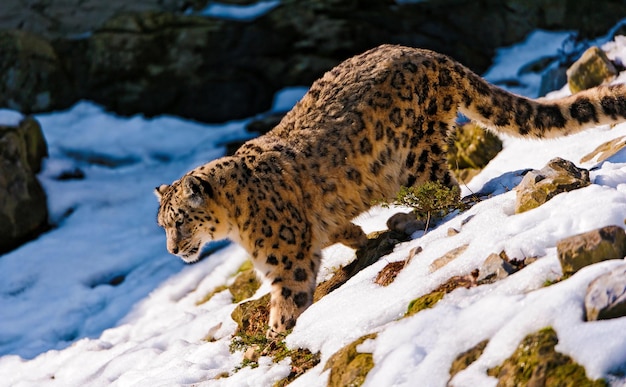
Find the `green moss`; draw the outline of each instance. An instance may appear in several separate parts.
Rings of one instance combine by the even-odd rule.
[[[238,325],[238,329],[232,339],[230,346],[230,352],[241,351],[246,354],[241,365],[237,367],[235,371],[247,366],[255,368],[259,365],[257,361],[260,356],[270,356],[274,362],[278,362],[288,357],[291,359],[291,371],[289,375],[275,384],[277,386],[283,386],[294,380],[302,374],[319,363],[320,359],[320,353],[313,354],[307,349],[297,348],[291,349],[286,346],[283,340],[290,332],[286,332],[275,339],[268,339],[265,334],[269,328],[268,323],[270,295],[267,294],[259,299],[245,302],[238,305],[230,315]]]
[[[599,387],[608,385],[603,379],[593,381],[588,379],[584,368],[573,361],[570,357],[555,351],[555,347],[558,342],[557,334],[552,328],[548,327],[525,337],[511,356],[501,365],[488,370],[488,375],[499,378],[498,386],[538,385],[575,387],[580,386]]]
[[[196,302],[196,305],[201,305],[209,301],[216,294],[228,289],[229,288],[225,285],[220,285],[207,294],[201,299]]]
[[[200,305],[209,301],[214,295],[227,289],[229,290],[233,298],[233,303],[238,303],[253,296],[261,285],[261,281],[257,277],[252,262],[249,260],[245,260],[235,273],[236,277],[231,286],[223,285],[218,286],[198,301],[197,300],[196,305]]]
[[[422,296],[410,302],[406,313],[405,317],[411,316],[421,311],[432,307],[443,298],[446,293],[444,290],[438,290]]]
[[[374,365],[373,358],[371,353],[364,353],[358,352],[356,348],[366,340],[376,338],[377,334],[369,334],[362,337],[347,345],[331,356],[323,370],[331,369],[328,383],[328,387],[358,386],[362,385],[367,375]]]
[[[477,360],[482,354],[488,343],[488,340],[483,340],[473,347],[457,356],[457,357],[453,362],[449,371],[451,379],[459,372],[467,368],[471,364]]]
[[[233,297],[233,302],[238,303],[253,296],[261,285],[261,281],[257,277],[255,269],[249,269],[239,273],[232,284],[228,288]]]

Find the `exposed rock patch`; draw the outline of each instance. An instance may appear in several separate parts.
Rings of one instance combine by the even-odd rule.
[[[430,265],[430,272],[433,272],[443,267],[455,259],[463,253],[469,246],[469,244],[464,244],[449,251],[442,256],[434,260]]]
[[[622,265],[605,274],[598,277],[589,284],[585,298],[585,312],[587,321],[601,320],[622,317],[626,316],[626,265]]]
[[[580,162],[584,163],[591,160],[595,160],[597,163],[604,161],[613,156],[619,152],[626,147],[626,136],[621,136],[619,137],[604,143],[600,145],[593,151],[581,158]]]
[[[450,373],[450,380],[459,372],[465,369],[479,358],[482,354],[488,343],[488,340],[483,340],[473,347],[466,351],[458,355],[451,365],[449,373]]]
[[[615,259],[622,259],[626,254],[626,234],[622,228],[618,226],[607,226],[602,228],[569,237],[562,240],[557,243],[557,250],[558,256],[564,275],[571,275],[586,266],[606,260]]]
[[[0,30],[9,31],[14,42],[16,34],[30,34],[28,45],[10,43],[0,61],[0,70],[10,68],[17,77],[0,77],[0,90],[9,90],[0,106],[10,106],[24,112],[57,109],[82,99],[90,99],[120,114],[172,114],[204,121],[215,122],[250,116],[267,110],[276,91],[288,86],[308,85],[342,60],[383,43],[394,43],[427,48],[448,54],[480,73],[489,66],[496,49],[519,41],[536,28],[580,30],[583,37],[597,36],[616,23],[626,11],[626,5],[619,2],[609,2],[600,7],[592,0],[560,3],[544,0],[511,3],[490,0],[479,3],[451,1],[426,1],[398,4],[394,1],[375,1],[329,0],[310,2],[285,0],[270,12],[252,21],[221,20],[182,12],[191,8],[200,9],[206,0],[142,0],[131,2],[116,0],[37,0],[31,1],[5,0],[0,13]],[[32,87],[22,89],[22,96],[13,81]],[[41,79],[29,78],[28,74],[41,74]]]
[[[233,302],[238,303],[244,300],[253,296],[261,285],[261,282],[258,278],[256,272],[252,267],[240,273],[235,279],[232,285],[228,287],[229,290],[233,297]]]
[[[467,275],[454,276],[431,292],[411,301],[408,306],[405,317],[413,315],[423,310],[433,307],[447,294],[460,287],[470,288],[478,285],[477,279],[478,275],[478,269]]]
[[[0,51],[2,55],[0,59],[0,106],[20,111],[25,114],[67,108],[77,100],[69,76],[63,70],[63,58],[59,56],[50,42],[30,32],[14,30],[4,31],[0,30]]]
[[[527,173],[519,184],[515,189],[517,194],[516,198],[515,213],[521,213],[538,207],[560,193],[566,192],[587,186],[591,183],[589,177],[589,171],[585,169],[579,168],[569,161],[559,158],[555,158],[548,163],[545,167],[540,170],[533,170]]]
[[[588,386],[592,387],[608,385],[604,380],[593,381],[588,379],[584,368],[576,363],[568,356],[555,351],[555,347],[558,342],[557,333],[551,328],[545,328],[524,338],[515,351],[502,365],[488,370],[489,375],[498,378],[498,386]]]
[[[374,366],[373,358],[371,353],[366,353],[358,352],[357,347],[365,341],[369,339],[375,339],[377,334],[369,334],[358,339],[344,347],[331,356],[325,365],[324,370],[331,369],[327,387],[359,386],[363,384],[368,373]]]
[[[604,52],[598,46],[593,46],[586,50],[580,58],[567,70],[568,86],[573,94],[599,85],[614,78],[618,72],[613,63],[608,58]]]
[[[316,289],[314,295],[314,302],[320,299],[327,294],[341,286],[353,276],[363,269],[378,261],[380,257],[387,255],[392,252],[396,244],[410,239],[410,235],[395,231],[382,231],[384,232],[373,233],[368,236],[368,245],[364,248],[357,251],[355,260],[349,264],[339,269],[330,279],[319,284]]]
[[[48,228],[48,213],[45,192],[34,174],[40,170],[42,158],[47,156],[47,148],[44,137],[38,122],[32,118],[27,117],[16,126],[0,126],[0,254],[16,247],[23,242],[37,235]]]
[[[469,123],[456,128],[454,139],[448,150],[448,165],[460,182],[468,183],[472,177],[482,170],[488,163],[492,159],[502,150],[502,142],[497,136],[473,123]]]

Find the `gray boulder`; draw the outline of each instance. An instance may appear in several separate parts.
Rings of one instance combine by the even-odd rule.
[[[626,265],[621,265],[610,272],[600,276],[594,280],[589,284],[585,298],[585,312],[587,321],[591,321],[615,318],[626,316]]]
[[[622,228],[618,226],[608,226],[566,238],[557,243],[557,250],[558,258],[561,264],[564,275],[571,275],[586,266],[606,260],[615,259],[622,259],[626,254],[626,234]]]
[[[559,158],[555,158],[548,163],[545,167],[540,170],[533,170],[527,173],[519,184],[515,189],[516,193],[516,200],[515,213],[521,213],[540,206],[558,194],[587,186],[590,184],[589,174],[588,170],[576,167],[572,162]]]
[[[5,252],[34,237],[47,228],[47,221],[48,213],[45,193],[34,174],[40,169],[41,159],[47,155],[47,149],[41,129],[37,121],[27,116],[16,126],[0,126],[0,253]]]

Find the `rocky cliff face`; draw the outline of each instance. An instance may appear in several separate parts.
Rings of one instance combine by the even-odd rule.
[[[517,1],[484,0],[479,2],[456,0],[429,1],[407,4],[385,1],[328,0],[309,2],[286,0],[267,14],[251,22],[245,22],[196,16],[184,9],[200,8],[202,1],[165,0],[144,0],[137,2],[90,0],[72,5],[60,0],[38,1],[28,7],[16,0],[3,1],[4,12],[0,12],[0,49],[4,54],[0,60],[0,105],[28,113],[45,111],[67,107],[79,99],[90,99],[118,113],[155,115],[165,113],[211,122],[246,117],[269,109],[274,92],[286,86],[307,85],[343,59],[382,43],[395,43],[428,48],[449,54],[479,72],[487,69],[495,48],[521,40],[531,30],[538,28],[579,30],[584,37],[600,35],[626,14],[626,4],[617,0],[604,1],[601,7],[591,0],[554,2],[549,0]]]

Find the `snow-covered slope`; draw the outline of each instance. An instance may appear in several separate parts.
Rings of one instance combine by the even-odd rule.
[[[195,303],[228,279],[247,258],[242,248],[231,244],[197,264],[186,266],[166,252],[164,236],[155,223],[157,204],[151,190],[159,184],[172,181],[191,168],[223,153],[222,144],[229,140],[247,138],[242,121],[213,127],[167,117],[152,119],[115,117],[86,102],[67,111],[38,116],[50,147],[50,156],[40,177],[49,196],[54,230],[0,258],[0,385],[30,386],[65,385],[167,386],[178,385],[268,386],[290,373],[289,359],[276,363],[261,357],[258,368],[245,367],[234,373],[242,360],[242,352],[229,353],[229,344],[236,325],[229,316],[234,308],[228,292],[219,293],[201,306]],[[495,380],[486,376],[486,370],[507,358],[525,335],[551,325],[559,335],[558,350],[584,366],[590,378],[606,377],[626,370],[626,318],[588,323],[582,320],[582,302],[588,282],[622,262],[612,261],[587,267],[565,281],[544,288],[544,283],[561,275],[555,247],[558,239],[606,225],[623,225],[626,214],[626,153],[622,152],[601,163],[579,161],[601,143],[626,134],[626,123],[613,128],[600,127],[566,138],[547,141],[505,140],[505,149],[463,189],[465,194],[488,189],[495,195],[426,234],[397,246],[393,253],[370,266],[308,309],[286,340],[289,346],[321,351],[321,363],[296,380],[294,386],[325,386],[328,372],[322,370],[327,359],[341,347],[370,332],[379,332],[376,339],[364,342],[358,349],[373,353],[374,366],[364,383],[369,386],[407,385],[446,386],[449,367],[455,356],[487,338],[491,339],[481,358],[454,378],[455,386],[495,386]],[[514,215],[515,193],[509,191],[521,178],[514,171],[541,167],[556,155],[592,169],[591,186],[558,196],[537,209]],[[453,291],[433,308],[400,320],[411,300],[428,293],[454,275],[464,275],[479,267],[488,255],[504,250],[510,258],[539,257],[535,263],[497,283]],[[518,56],[522,62],[556,51],[566,35],[543,34],[544,39],[531,39],[500,56],[499,65],[489,74],[506,74]],[[378,272],[389,262],[405,259],[416,245],[424,248],[387,288],[373,283]],[[326,248],[320,279],[354,258],[354,252],[340,245]],[[386,218],[396,211],[377,208],[357,219],[367,231],[383,229]],[[432,274],[428,265],[449,251],[466,243],[469,247],[455,260]],[[626,39],[605,45],[610,57],[626,59]],[[80,169],[85,179],[59,180],[58,175]],[[0,120],[16,120],[14,112],[0,112]],[[535,78],[526,80],[529,90],[537,87]],[[623,382],[615,375],[610,381],[619,386]],[[462,231],[448,237],[449,227]],[[255,296],[269,291],[266,283]]]

